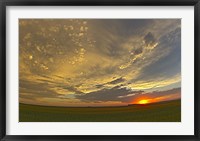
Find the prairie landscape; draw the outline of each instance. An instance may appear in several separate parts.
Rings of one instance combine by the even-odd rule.
[[[179,100],[173,100],[175,101],[170,101],[157,103],[147,104],[133,104],[128,106],[112,107],[61,107],[41,106],[23,104],[20,104],[20,110],[19,121],[22,122],[180,122],[181,120],[181,101]]]

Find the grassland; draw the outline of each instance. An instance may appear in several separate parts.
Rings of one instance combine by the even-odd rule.
[[[133,105],[121,107],[65,107],[56,107],[40,106],[23,104],[19,104],[19,122],[180,122],[181,120],[181,102],[180,100],[176,100],[174,101],[164,102],[151,104],[141,105]]]

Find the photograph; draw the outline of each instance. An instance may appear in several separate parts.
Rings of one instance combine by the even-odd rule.
[[[19,87],[19,122],[181,122],[181,18],[146,19],[102,18],[65,18],[61,19],[57,18],[18,18],[19,43],[18,47],[19,59]]]

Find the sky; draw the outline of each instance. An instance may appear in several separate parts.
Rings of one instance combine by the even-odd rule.
[[[19,19],[19,99],[20,103],[53,106],[71,106],[75,107],[96,106],[118,106],[130,104],[136,104],[141,100],[147,99],[148,103],[172,100],[181,98],[181,19]]]

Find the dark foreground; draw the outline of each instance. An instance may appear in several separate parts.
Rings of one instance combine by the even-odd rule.
[[[181,120],[181,102],[180,100],[176,100],[174,101],[164,102],[151,104],[141,105],[133,105],[121,107],[83,107],[79,108],[69,107],[57,107],[39,106],[23,104],[19,104],[19,121],[22,122],[180,122]]]

